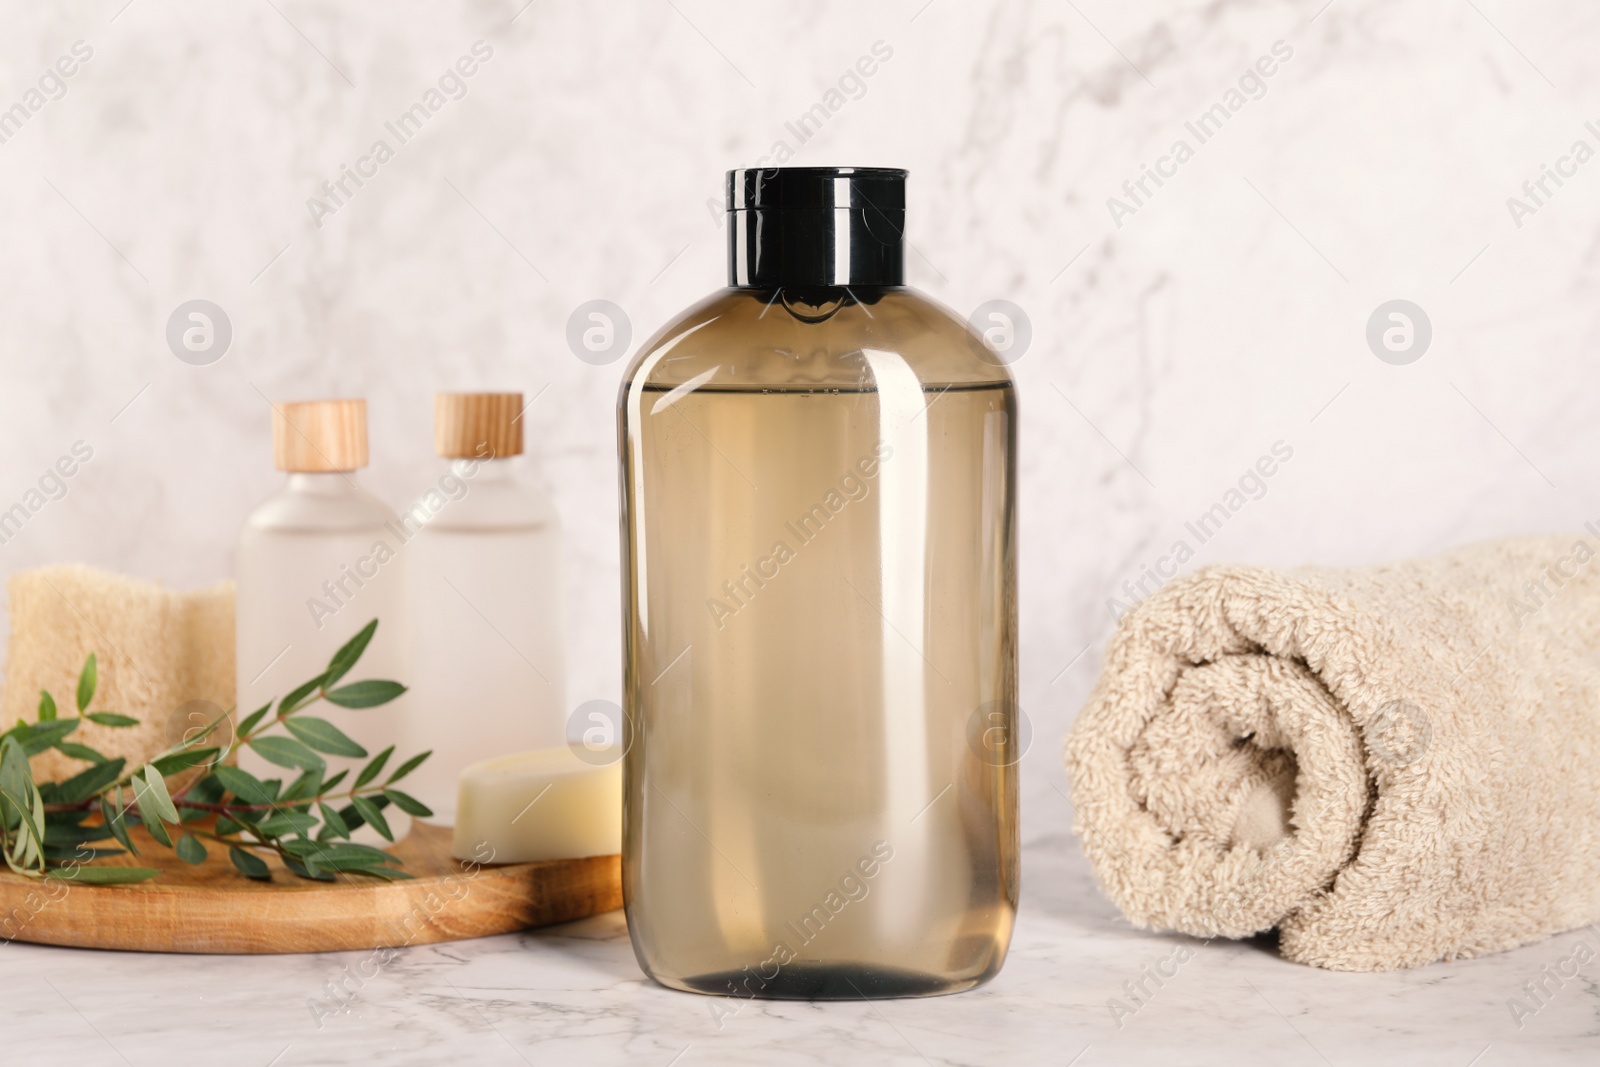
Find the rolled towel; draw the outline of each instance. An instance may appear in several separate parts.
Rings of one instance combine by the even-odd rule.
[[[1471,546],[1434,558],[1352,570],[1215,566],[1170,583],[1124,615],[1106,653],[1103,673],[1065,744],[1078,832],[1102,888],[1135,924],[1202,936],[1244,937],[1277,928],[1281,953],[1294,960],[1340,970],[1382,970],[1495,952],[1600,920],[1600,526],[1581,536],[1519,538]]]

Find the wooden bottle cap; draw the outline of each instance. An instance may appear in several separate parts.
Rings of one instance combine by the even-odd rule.
[[[448,458],[497,458],[523,453],[522,400],[522,393],[437,393],[435,403],[435,447],[437,455]]]
[[[331,472],[357,470],[368,464],[368,446],[366,404],[364,398],[274,403],[273,430],[274,458],[277,469],[292,472]]]

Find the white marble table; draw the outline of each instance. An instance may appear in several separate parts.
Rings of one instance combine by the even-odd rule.
[[[435,477],[426,419],[436,387],[524,388],[533,397],[527,439],[548,473],[567,531],[571,701],[618,697],[615,365],[580,361],[562,340],[573,309],[599,296],[625,305],[637,342],[722,280],[726,247],[717,200],[722,169],[753,164],[879,39],[895,56],[792,162],[904,164],[913,170],[912,281],[961,313],[1003,296],[1032,317],[1034,346],[1013,368],[1022,390],[1022,681],[1040,744],[1026,762],[1024,903],[1008,966],[984,989],[929,1001],[751,1004],[718,1029],[707,999],[654,987],[637,970],[619,913],[517,937],[407,950],[369,979],[348,977],[366,955],[237,958],[112,955],[0,943],[0,1064],[216,1065],[698,1063],[1426,1065],[1600,1063],[1600,959],[1519,1028],[1506,1002],[1571,950],[1575,934],[1482,960],[1382,975],[1332,974],[1281,961],[1269,944],[1196,943],[1132,931],[1094,888],[1053,789],[1059,739],[1088,691],[1109,608],[1275,440],[1294,446],[1295,461],[1192,561],[1346,565],[1421,554],[1488,536],[1575,527],[1600,515],[1595,340],[1600,330],[1600,163],[1527,220],[1506,204],[1600,114],[1594,2],[1394,0],[1026,4],[824,2],[751,10],[730,0],[620,5],[493,0],[404,5],[306,0],[226,4],[80,0],[9,5],[0,48],[0,108],[9,108],[76,39],[93,45],[94,59],[0,151],[0,509],[10,506],[75,439],[94,446],[94,462],[4,547],[4,571],[75,559],[189,588],[225,577],[243,517],[272,487],[266,398],[367,394],[375,421],[367,485],[399,506]],[[496,57],[402,155],[333,218],[314,217],[306,203],[479,38]],[[1133,218],[1112,218],[1107,205],[1281,38],[1295,58]],[[1373,309],[1396,296],[1419,301],[1436,325],[1432,350],[1410,367],[1380,362],[1362,332]],[[237,327],[227,358],[196,368],[169,353],[163,325],[182,300],[218,301]],[[1106,1002],[1182,943],[1196,954],[1119,1028]],[[317,1019],[339,980],[352,988],[345,1010]]]
[[[719,1024],[711,1009],[729,1002],[666,990],[643,978],[635,963],[620,912],[520,935],[405,950],[376,973],[367,953],[270,957],[192,957],[102,953],[0,944],[1,1062],[129,1065],[212,1062],[237,1067],[294,1067],[318,1064],[639,1064],[656,1067],[708,1064],[1200,1064],[1327,1065],[1399,1063],[1450,1067],[1597,1062],[1600,1057],[1600,959],[1588,965],[1519,1028],[1506,1002],[1589,932],[1572,934],[1490,958],[1377,976],[1330,973],[1283,961],[1268,942],[1202,943],[1132,930],[1096,891],[1075,842],[1063,836],[1034,840],[1025,850],[1023,908],[1009,960],[996,981],[975,991],[945,998],[851,1003],[751,1002]],[[1140,1007],[1123,988],[1183,944],[1195,953]],[[1115,996],[1135,1012],[1116,1021],[1107,1003]]]

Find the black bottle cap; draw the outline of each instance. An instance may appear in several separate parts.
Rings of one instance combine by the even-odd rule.
[[[854,286],[899,286],[904,284],[905,169],[834,167],[734,169],[727,173],[730,285],[742,288],[800,288]]]

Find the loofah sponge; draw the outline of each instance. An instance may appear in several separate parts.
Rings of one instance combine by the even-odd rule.
[[[63,717],[75,714],[74,696],[79,672],[89,652],[97,654],[99,686],[90,710],[114,710],[140,719],[138,727],[115,728],[84,722],[70,738],[112,757],[126,757],[132,765],[161,752],[209,714],[233,708],[235,681],[234,593],[232,581],[190,592],[172,592],[156,584],[80,565],[57,565],[16,573],[8,581],[11,633],[0,707],[5,722],[35,721],[41,689],[53,694]],[[58,780],[83,769],[85,764],[52,751],[33,758],[34,775],[40,780]]]

